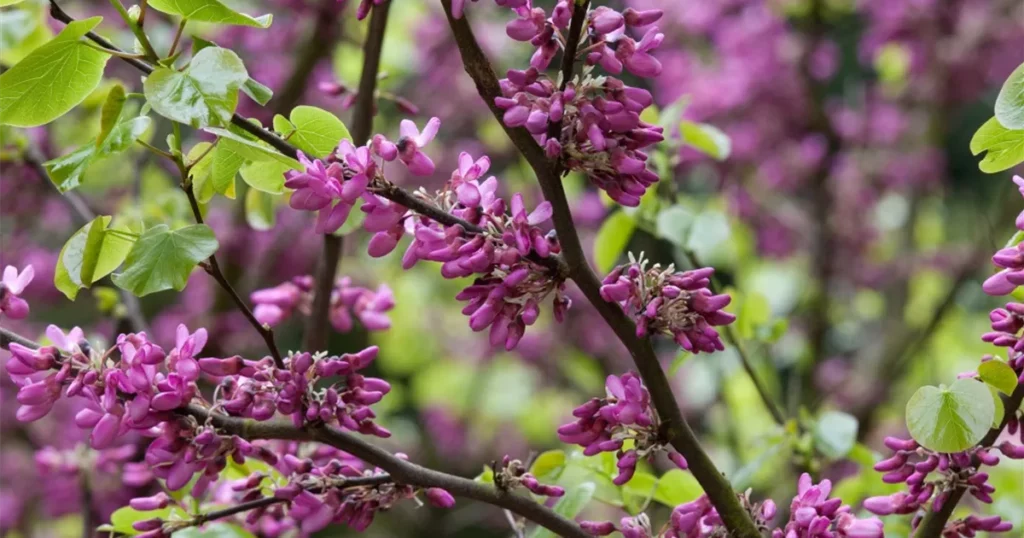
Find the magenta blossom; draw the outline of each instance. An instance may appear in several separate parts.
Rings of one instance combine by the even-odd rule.
[[[401,136],[396,144],[398,151],[398,157],[408,168],[411,174],[422,176],[428,176],[434,173],[435,166],[431,159],[420,150],[428,144],[436,135],[440,126],[440,118],[432,117],[425,126],[422,132],[418,130],[415,124],[409,120],[402,120],[400,127]]]
[[[9,265],[5,267],[0,285],[0,313],[14,319],[21,319],[27,316],[29,312],[29,304],[19,296],[33,279],[35,273],[32,265],[28,265],[19,273],[15,267]]]

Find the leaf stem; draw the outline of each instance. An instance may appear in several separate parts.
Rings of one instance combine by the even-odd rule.
[[[169,58],[173,57],[188,21],[188,19],[183,17],[178,26],[168,53],[167,56]]]
[[[115,8],[141,45],[145,52],[145,57],[154,63],[158,61],[159,57],[142,28],[141,24],[132,20],[126,9],[120,0],[109,0],[111,5]],[[55,3],[51,0],[51,4]]]

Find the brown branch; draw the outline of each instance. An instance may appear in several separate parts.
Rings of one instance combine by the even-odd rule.
[[[262,337],[276,364],[280,368],[284,368],[284,361],[275,341],[273,330],[258,321],[246,302],[233,287],[223,274],[215,255],[211,254],[203,266],[207,273],[211,275],[231,298],[236,306]],[[204,220],[190,180],[185,175],[182,179],[182,187],[189,201],[196,223],[203,224]]]
[[[736,350],[745,371],[753,383],[762,401],[776,423],[781,426],[785,425],[787,419],[780,407],[770,395],[767,388],[758,375],[742,343],[731,325],[727,325],[722,328],[727,342]],[[683,249],[683,252],[691,266],[695,269],[705,267],[692,249]],[[720,289],[719,283],[715,279],[713,286]]]
[[[223,509],[203,514],[198,514],[190,521],[188,526],[193,527],[197,527],[203,525],[208,522],[229,517],[245,512],[281,503],[288,502],[287,499],[274,497],[265,497],[245,502]]]
[[[689,461],[691,471],[719,513],[725,525],[735,538],[758,538],[761,534],[727,481],[700,446],[696,436],[682,416],[668,380],[660,364],[649,339],[636,337],[635,327],[618,306],[604,301],[600,294],[600,281],[587,261],[574,224],[561,180],[561,167],[547,159],[542,149],[524,128],[509,128],[501,120],[503,112],[493,101],[501,94],[499,84],[489,61],[479,46],[466,15],[458,19],[452,17],[451,0],[440,0],[462,57],[465,70],[473,80],[481,96],[512,141],[534,170],[545,198],[552,204],[554,225],[567,263],[570,276],[627,348],[652,397],[652,401],[665,426],[667,438],[671,445]],[[576,5],[573,18],[584,17],[587,12]],[[573,65],[569,60],[564,65]]]
[[[812,265],[816,283],[816,292],[810,306],[808,335],[809,353],[806,361],[798,368],[791,402],[798,405],[812,386],[814,366],[825,359],[824,355],[827,351],[827,335],[832,326],[829,319],[835,273],[836,242],[831,223],[833,200],[828,181],[834,161],[841,148],[841,141],[833,126],[825,108],[825,87],[816,82],[810,71],[810,64],[813,53],[825,39],[825,28],[822,0],[812,0],[808,32],[808,44],[800,63],[800,75],[806,90],[810,95],[809,126],[813,131],[822,134],[826,141],[826,152],[813,174],[811,189],[811,201],[813,217],[817,227],[812,257]]]
[[[589,538],[591,535],[582,530],[575,522],[560,515],[528,496],[523,496],[498,489],[494,486],[430,469],[399,458],[389,452],[358,437],[336,428],[324,426],[299,428],[287,420],[275,420],[260,422],[250,419],[231,417],[217,413],[212,413],[207,409],[194,404],[176,410],[180,414],[190,416],[203,423],[208,422],[223,432],[237,435],[248,440],[284,440],[320,442],[340,449],[385,471],[394,482],[422,488],[439,487],[455,495],[480,501],[506,509],[550,530],[560,536],[571,538]],[[0,326],[0,347],[7,349],[12,342],[37,350],[41,345]]]
[[[322,0],[317,6],[315,14],[316,18],[313,30],[304,44],[300,47],[298,57],[295,61],[293,69],[282,90],[275,96],[269,105],[274,113],[285,114],[298,103],[305,91],[311,74],[319,62],[330,54],[341,33],[341,26],[338,20],[339,11],[347,4],[333,0]]]
[[[353,113],[351,134],[354,146],[363,146],[371,135],[375,104],[374,96],[388,16],[391,4],[391,0],[387,0],[372,8],[367,36],[364,45],[364,61]],[[342,238],[333,234],[325,234],[322,255],[316,271],[312,309],[309,317],[303,344],[305,350],[326,350],[328,335],[330,302],[342,250]]]

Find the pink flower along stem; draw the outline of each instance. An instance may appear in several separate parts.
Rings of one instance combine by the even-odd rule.
[[[638,371],[651,394],[651,400],[665,426],[665,438],[688,462],[692,473],[704,489],[729,531],[737,538],[759,538],[761,534],[728,482],[699,444],[698,439],[681,414],[668,380],[657,358],[650,339],[637,337],[635,326],[617,305],[604,300],[600,293],[601,282],[587,261],[575,227],[561,180],[563,169],[561,163],[550,160],[528,131],[522,127],[510,127],[501,120],[505,112],[495,104],[495,99],[502,96],[498,81],[489,61],[476,40],[466,14],[456,19],[453,13],[451,0],[441,0],[466,70],[475,83],[479,93],[512,141],[524,156],[536,175],[545,198],[553,207],[552,219],[568,266],[568,274],[617,335],[631,354]],[[576,4],[569,28],[582,27],[580,22],[587,14],[586,7]],[[571,79],[574,62],[567,60],[563,63],[563,81]],[[574,58],[579,36],[574,40],[570,35],[565,52]]]
[[[914,534],[914,538],[939,538],[942,534],[950,517],[961,499],[967,491],[966,487],[961,486],[951,492],[949,497],[942,505],[941,509],[937,511],[929,511]],[[1005,429],[1011,418],[1015,417],[1015,412],[1024,401],[1024,383],[1019,383],[1011,395],[1002,397],[1005,411],[1003,420],[998,426],[990,429],[987,435],[978,443],[976,447],[992,447],[1001,433]]]
[[[560,536],[571,538],[588,538],[592,536],[575,523],[529,497],[512,494],[492,485],[426,468],[403,459],[359,437],[332,426],[298,427],[288,420],[258,421],[254,419],[227,416],[195,404],[188,404],[174,411],[183,415],[190,416],[202,423],[211,425],[221,432],[238,436],[247,440],[280,440],[318,442],[337,448],[383,470],[392,482],[426,489],[441,488],[454,495],[468,498],[503,508],[550,530]],[[0,328],[0,347],[7,349],[13,343],[32,349],[40,349],[39,344],[5,328]],[[205,515],[207,521],[214,518],[212,513]],[[375,475],[371,480],[385,480]],[[232,514],[222,514],[218,517],[225,517]],[[254,505],[245,509],[256,509]]]

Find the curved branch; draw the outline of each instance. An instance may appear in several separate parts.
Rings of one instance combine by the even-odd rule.
[[[591,535],[582,530],[575,522],[560,515],[528,496],[522,496],[498,489],[494,486],[427,468],[397,457],[393,454],[356,436],[333,427],[326,426],[298,428],[289,421],[275,420],[261,422],[251,419],[232,417],[210,411],[198,405],[188,405],[175,411],[181,415],[190,416],[201,422],[208,422],[224,432],[236,435],[248,440],[283,440],[320,442],[340,449],[389,473],[391,481],[422,488],[436,487],[444,489],[453,494],[491,504],[511,511],[564,537],[573,538],[589,538]],[[12,342],[34,349],[40,348],[39,344],[0,326],[0,347],[7,349]]]
[[[273,330],[258,321],[246,302],[240,296],[224,275],[217,260],[215,255],[211,254],[206,263],[203,267],[218,283],[229,296],[247,320],[257,331],[262,337],[276,364],[280,368],[284,368],[284,362],[279,349],[276,344]],[[183,189],[189,201],[196,222],[200,224],[204,223],[201,211],[194,193],[193,186],[186,176],[182,178]]]
[[[569,276],[612,329],[628,350],[651,395],[653,404],[666,427],[666,434],[671,445],[688,460],[691,471],[719,513],[725,525],[735,538],[760,538],[760,533],[728,482],[701,447],[696,436],[682,415],[672,391],[671,386],[659,362],[649,339],[636,337],[635,326],[619,307],[605,301],[600,294],[600,280],[587,261],[575,227],[561,180],[562,168],[547,158],[542,149],[525,129],[507,127],[502,120],[503,111],[497,107],[494,100],[501,95],[500,87],[489,61],[478,44],[465,14],[457,20],[452,14],[450,0],[440,0],[462,57],[465,69],[475,83],[479,93],[507,134],[534,170],[545,198],[552,204],[554,225],[568,266]],[[585,17],[587,11],[577,4],[572,19]],[[563,65],[572,68],[573,62],[564,60]],[[577,25],[582,28],[580,21],[569,26]],[[563,75],[563,82],[571,77]],[[571,42],[566,47],[576,47]]]

